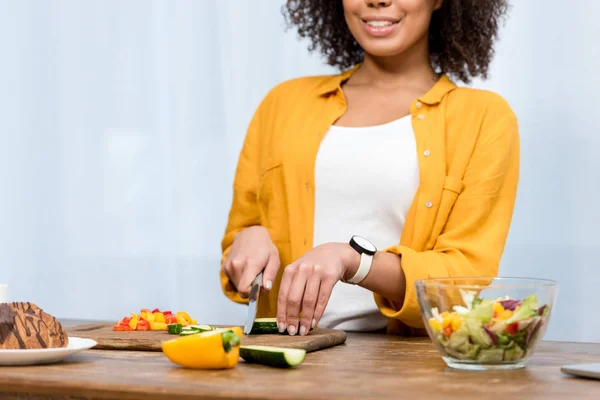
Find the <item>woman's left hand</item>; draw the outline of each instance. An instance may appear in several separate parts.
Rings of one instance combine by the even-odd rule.
[[[326,243],[312,249],[303,256],[285,268],[279,290],[278,303],[278,314],[277,318],[279,331],[283,332],[287,329],[290,335],[300,334],[304,335],[317,324],[324,312],[334,286],[339,281],[355,272],[360,262],[360,256],[348,243]],[[300,311],[302,314],[302,318],[298,327]]]

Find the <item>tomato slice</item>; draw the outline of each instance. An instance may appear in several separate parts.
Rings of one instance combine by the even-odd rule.
[[[443,329],[444,334],[446,337],[450,337],[453,332],[452,329],[452,328],[450,325],[448,326],[447,327]]]
[[[515,335],[518,331],[519,323],[517,322],[514,323],[506,325],[505,329],[507,333],[511,335]]]

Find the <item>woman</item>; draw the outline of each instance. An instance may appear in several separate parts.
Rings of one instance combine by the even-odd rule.
[[[222,287],[229,298],[243,304],[257,275],[264,270],[263,289],[257,315],[277,318],[280,331],[304,335],[315,325],[359,331],[373,331],[387,328],[389,333],[411,334],[423,327],[415,292],[415,281],[425,277],[496,275],[509,230],[517,189],[519,170],[519,145],[517,119],[505,100],[491,92],[457,87],[449,77],[468,83],[472,77],[486,77],[499,24],[507,9],[505,0],[290,0],[286,7],[289,21],[325,55],[331,64],[347,70],[339,75],[300,78],[277,85],[262,101],[249,127],[235,176],[233,202],[223,242]]]

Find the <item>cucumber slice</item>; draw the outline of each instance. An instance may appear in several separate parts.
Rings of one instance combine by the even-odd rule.
[[[306,350],[300,349],[286,348],[266,346],[250,345],[248,346],[240,346],[240,357],[248,363],[255,363],[274,367],[285,368],[298,366],[304,361],[306,354]]]
[[[182,330],[180,334],[180,336],[188,336],[197,334],[201,334],[202,332],[195,330]]]
[[[175,323],[173,324],[168,324],[167,326],[169,335],[170,334],[180,334],[182,331],[182,325],[179,323]]]
[[[279,333],[277,327],[277,318],[259,318],[254,321],[250,334],[274,334]]]
[[[215,329],[213,326],[209,325],[189,325],[187,328],[191,330],[195,330],[201,332],[205,332],[215,330]]]

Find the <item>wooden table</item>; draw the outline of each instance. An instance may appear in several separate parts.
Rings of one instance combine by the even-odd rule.
[[[49,366],[17,367],[0,367],[0,392],[5,393],[1,398],[19,399],[60,398],[145,399],[165,398],[175,400],[192,398],[261,399],[374,399],[378,398],[401,399],[444,399],[465,398],[515,400],[531,398],[549,399],[580,398],[600,399],[600,381],[586,380],[568,377],[560,372],[560,365],[582,362],[600,362],[600,344],[583,344],[548,342],[542,343],[526,369],[518,371],[495,372],[467,372],[448,369],[428,339],[406,339],[378,334],[350,334],[346,344],[330,349],[308,354],[305,362],[298,369],[282,370],[241,363],[233,370],[219,371],[195,371],[182,369],[169,362],[162,353],[94,350],[74,355],[65,362]]]

